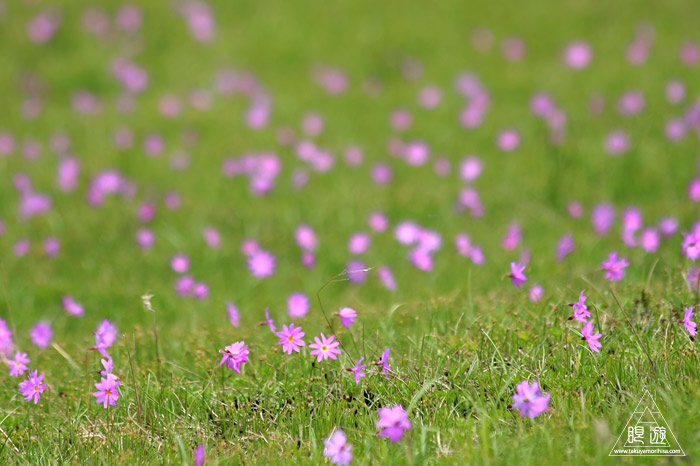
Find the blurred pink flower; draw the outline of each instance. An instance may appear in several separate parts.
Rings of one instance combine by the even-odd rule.
[[[591,47],[588,43],[580,40],[570,43],[565,49],[563,59],[566,65],[574,69],[580,70],[588,66],[592,60],[593,54]]]
[[[274,274],[275,266],[275,257],[270,253],[264,250],[259,250],[250,255],[248,259],[248,266],[251,273],[256,278],[260,279],[268,277]]]
[[[297,292],[290,295],[287,300],[287,307],[289,315],[293,318],[300,318],[305,316],[309,312],[310,304],[308,298],[302,293]]]

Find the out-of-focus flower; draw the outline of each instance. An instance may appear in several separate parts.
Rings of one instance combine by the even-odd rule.
[[[526,379],[517,385],[516,392],[513,396],[513,404],[510,408],[519,410],[519,416],[533,418],[541,414],[547,410],[551,395],[548,393],[541,393],[539,385],[537,382],[530,384]]]
[[[299,318],[303,317],[308,313],[310,306],[308,298],[302,293],[292,293],[287,300],[287,307],[289,315],[294,318]]]
[[[27,365],[30,361],[26,353],[22,353],[17,351],[13,360],[9,360],[8,362],[10,369],[9,375],[12,377],[18,377],[23,374],[28,369]]]
[[[614,282],[619,281],[624,277],[624,269],[629,266],[628,258],[618,258],[617,252],[611,252],[607,259],[601,263],[601,268],[606,272],[605,277],[607,279]]]
[[[564,51],[563,59],[566,65],[567,65],[571,68],[579,70],[588,66],[592,60],[593,53],[589,43],[579,40],[569,44]]]
[[[347,441],[345,434],[342,430],[338,429],[329,436],[329,438],[323,440],[325,448],[323,454],[328,457],[331,463],[340,466],[345,466],[349,464],[353,456],[351,451],[353,447]]]
[[[44,322],[39,322],[31,329],[30,334],[32,341],[36,346],[42,349],[46,348],[50,343],[52,339],[53,335],[53,331],[48,323]]]
[[[526,267],[527,266],[514,262],[510,263],[511,272],[508,276],[511,278],[512,283],[515,287],[522,288],[525,281],[527,281],[527,277],[523,273]]]
[[[407,430],[411,429],[412,425],[408,418],[408,414],[401,405],[396,405],[392,407],[384,407],[380,409],[378,413],[379,419],[376,427],[380,429],[379,436],[382,437],[389,438],[392,443],[400,441]]]

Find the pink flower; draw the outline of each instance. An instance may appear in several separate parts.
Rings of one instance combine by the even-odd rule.
[[[317,113],[309,113],[303,116],[302,123],[302,131],[307,135],[312,137],[317,136],[323,131],[324,125],[324,120],[322,116]]]
[[[409,257],[413,265],[421,271],[428,272],[432,270],[434,263],[433,258],[428,250],[420,246],[418,246],[411,251]]]
[[[113,367],[113,361],[111,357],[105,359],[101,359],[101,363],[104,369],[104,370],[100,371],[100,374],[106,377],[107,375],[112,373]]]
[[[362,369],[366,368],[366,364],[361,364],[365,357],[361,357],[356,363],[354,367],[345,369],[353,373],[354,377],[357,385],[359,386],[360,380],[366,376]]]
[[[388,363],[388,360],[390,352],[390,348],[385,348],[385,349],[382,354],[380,360],[375,362],[375,365],[381,365],[384,373],[387,379],[389,379],[388,371],[392,369]]]
[[[350,325],[354,323],[357,316],[357,312],[353,309],[348,307],[339,308],[338,315],[341,321],[341,324],[347,328],[350,328]]]
[[[359,232],[351,236],[348,243],[348,249],[350,253],[358,255],[366,252],[370,245],[371,241],[370,235],[364,232]]]
[[[517,62],[521,61],[524,57],[525,53],[525,43],[521,38],[517,37],[510,37],[505,39],[502,45],[502,53],[505,59],[511,62]]]
[[[398,223],[394,231],[395,237],[400,244],[405,245],[410,245],[418,241],[420,227],[414,223],[410,221],[405,221]]]
[[[630,91],[623,94],[620,98],[618,102],[618,112],[622,115],[633,115],[638,113],[642,111],[645,105],[645,101],[644,97],[642,93],[638,91]]]
[[[45,10],[34,17],[27,27],[27,35],[35,44],[44,44],[50,41],[54,36],[60,25],[60,19],[53,13]]]
[[[584,294],[586,290],[582,290],[580,294],[578,302],[569,304],[573,309],[573,315],[568,319],[570,320],[574,319],[581,322],[586,323],[587,319],[591,315],[587,308],[585,302],[587,298]]]
[[[339,429],[332,433],[329,438],[323,440],[325,447],[323,454],[328,457],[331,463],[340,466],[345,466],[349,464],[353,456],[351,452],[352,446],[348,443],[345,435],[343,431]]]
[[[593,52],[589,44],[581,40],[570,43],[565,49],[563,58],[565,63],[570,67],[577,70],[583,69],[589,65],[592,59]]]
[[[639,230],[642,226],[643,220],[641,211],[637,208],[631,207],[624,210],[622,214],[622,222],[623,230],[634,231],[632,232]]]
[[[514,262],[510,263],[511,272],[508,276],[510,277],[512,282],[515,287],[522,288],[524,283],[527,279],[523,272],[527,266]]]
[[[70,157],[64,157],[59,163],[57,171],[58,173],[58,184],[61,191],[66,192],[71,192],[77,187],[79,172],[80,174],[80,163],[76,158]]]
[[[687,41],[682,44],[679,51],[679,55],[683,63],[688,66],[693,66],[697,64],[700,59],[700,48],[697,44],[693,42]]]
[[[344,153],[344,160],[348,166],[358,166],[362,164],[364,156],[363,152],[361,148],[357,146],[351,146],[346,149]]]
[[[84,310],[83,306],[77,303],[71,296],[67,295],[62,298],[63,307],[65,311],[71,315],[77,317],[82,317],[84,314]]]
[[[218,230],[212,227],[208,227],[203,230],[203,236],[207,244],[210,248],[215,249],[219,247],[221,242],[220,234]]]
[[[392,128],[397,131],[403,131],[409,128],[413,121],[413,116],[408,110],[404,109],[398,109],[391,113],[390,119],[390,123]]]
[[[546,411],[547,409],[551,394],[547,393],[543,394],[540,391],[539,385],[536,381],[532,384],[525,380],[517,385],[516,392],[513,396],[513,402],[512,409],[518,409],[521,417],[528,417],[532,419]]]
[[[305,268],[310,269],[314,267],[315,263],[315,257],[313,253],[307,252],[303,252],[301,258],[301,263]]]
[[[48,323],[44,322],[39,322],[31,329],[30,334],[32,341],[35,345],[42,349],[46,348],[50,344],[53,334],[51,327]]]
[[[430,85],[425,87],[420,90],[419,97],[419,105],[426,109],[432,109],[438,106],[442,98],[442,93],[439,87],[434,85]]]
[[[695,336],[697,333],[696,326],[698,325],[692,321],[693,315],[693,306],[689,307],[685,309],[684,319],[681,321],[691,336]]]
[[[0,356],[9,356],[10,353],[13,346],[12,336],[12,332],[7,325],[6,321],[0,318]]]
[[[233,327],[237,328],[240,327],[240,314],[235,304],[231,302],[227,302],[226,305],[227,314],[229,321]]]
[[[284,324],[282,331],[275,333],[280,339],[278,343],[283,346],[283,351],[291,355],[292,351],[300,352],[300,347],[305,346],[305,342],[301,339],[306,335],[302,331],[302,327],[295,327],[293,323],[288,326]]]
[[[608,155],[613,156],[618,156],[628,152],[630,145],[630,139],[627,133],[619,128],[609,133],[606,139],[604,147]]]
[[[174,211],[178,210],[181,206],[182,201],[180,195],[176,192],[167,192],[164,196],[163,200],[164,204],[168,210]]]
[[[183,275],[176,280],[175,285],[175,289],[178,294],[182,297],[191,296],[193,292],[193,289],[195,285],[195,281],[192,277],[187,275]]]
[[[666,97],[669,103],[674,104],[678,104],[682,102],[685,97],[686,92],[684,84],[680,81],[676,80],[672,80],[667,84],[666,91]]]
[[[371,229],[378,233],[385,232],[389,225],[389,222],[386,216],[381,212],[373,212],[369,215],[368,222]]]
[[[397,287],[394,277],[391,271],[388,267],[381,267],[377,269],[377,274],[380,280],[386,289],[390,291],[395,291]]]
[[[313,252],[316,248],[318,244],[317,238],[313,228],[308,225],[302,224],[296,229],[295,234],[295,239],[298,245],[301,249],[309,252]]]
[[[538,285],[533,285],[530,289],[529,294],[529,298],[531,302],[535,303],[539,301],[543,296],[544,292],[542,286]]]
[[[594,230],[599,235],[606,235],[612,227],[615,217],[615,211],[612,205],[602,203],[604,204],[598,204],[593,207],[591,214],[591,218]]]
[[[223,356],[220,362],[219,366],[226,364],[227,367],[240,374],[240,369],[243,364],[249,361],[249,354],[248,345],[246,345],[244,341],[239,341],[225,347],[221,352]]]
[[[643,250],[649,253],[655,252],[658,248],[660,241],[659,235],[658,231],[654,228],[647,228],[642,231],[640,238],[640,245]]]
[[[700,235],[694,231],[689,233],[684,233],[684,238],[682,244],[682,250],[685,255],[690,259],[694,261],[700,256]]]
[[[517,222],[512,222],[514,223],[509,224],[505,235],[502,240],[502,248],[508,251],[513,250],[517,247],[520,242],[522,237],[521,228]]]
[[[446,157],[438,157],[435,161],[433,166],[435,174],[441,177],[445,177],[449,175],[451,171],[451,164],[450,160]]]
[[[557,244],[556,249],[556,258],[557,262],[562,262],[565,257],[573,251],[575,246],[574,243],[573,235],[567,234],[562,236]]]
[[[249,257],[261,251],[259,243],[255,239],[247,238],[242,241],[240,246],[242,254]]]
[[[266,320],[262,322],[259,323],[259,325],[267,325],[271,332],[276,333],[277,333],[277,330],[273,320],[270,316],[269,309],[270,308],[266,308],[265,311],[265,316]]]
[[[46,384],[42,382],[45,374],[38,375],[38,371],[32,371],[29,375],[28,379],[19,384],[20,393],[24,396],[26,401],[31,401],[33,398],[34,404],[38,404],[41,394],[45,391]]]
[[[480,158],[475,156],[469,156],[460,163],[459,171],[461,179],[467,182],[471,182],[477,179],[481,175],[483,168],[483,164]]]
[[[377,423],[377,428],[381,429],[379,436],[382,437],[389,438],[392,443],[395,443],[401,440],[405,432],[412,427],[411,423],[408,418],[408,414],[399,403],[393,407],[384,407],[380,409],[378,413],[379,419]]]
[[[9,375],[13,377],[17,377],[24,374],[24,372],[28,369],[27,365],[30,361],[26,353],[22,353],[18,351],[15,354],[14,360],[7,360],[10,367]]]
[[[537,117],[544,118],[550,116],[555,109],[556,105],[551,95],[545,92],[538,92],[531,97],[530,102],[530,109],[532,114]]]
[[[336,360],[338,354],[341,354],[341,350],[337,349],[340,343],[336,341],[333,335],[327,338],[323,333],[320,334],[321,338],[317,337],[314,338],[315,342],[309,345],[309,347],[315,350],[310,352],[310,355],[317,356],[317,362],[328,359]]]
[[[199,445],[196,449],[194,454],[195,466],[201,466],[204,464],[205,458],[205,450],[204,445]]]
[[[586,340],[589,345],[590,349],[595,352],[599,352],[602,345],[598,340],[601,338],[602,334],[600,333],[593,334],[594,330],[593,323],[589,321],[590,322],[586,322],[581,332],[582,336],[582,340]]]
[[[391,168],[388,164],[382,163],[378,163],[372,166],[371,175],[373,180],[376,184],[381,185],[388,184],[392,180],[393,176],[393,172]]]
[[[60,249],[60,242],[57,238],[53,237],[49,237],[44,240],[44,250],[46,255],[50,257],[57,257],[59,253]]]
[[[609,280],[614,282],[619,281],[624,277],[624,269],[629,266],[628,258],[618,258],[617,252],[611,252],[606,261],[601,262],[601,267],[605,272],[605,278]]]
[[[291,317],[296,318],[300,318],[305,316],[308,312],[310,307],[308,298],[302,293],[293,293],[288,297],[287,304],[288,312]]]
[[[368,273],[367,266],[363,261],[357,260],[352,260],[347,263],[346,268],[347,272],[347,276],[350,282],[357,284],[363,283],[366,279]]]
[[[515,150],[519,147],[521,139],[520,134],[517,130],[508,128],[502,131],[498,134],[497,140],[497,144],[500,149],[505,152],[511,152]]]
[[[115,24],[118,29],[131,33],[136,32],[141,27],[142,21],[142,14],[141,10],[138,6],[130,4],[124,4],[117,12],[115,19]]]
[[[583,208],[581,204],[577,201],[571,201],[567,206],[567,210],[569,214],[572,218],[580,218],[583,214]]]
[[[103,403],[103,407],[106,409],[108,405],[115,406],[119,396],[118,388],[121,384],[121,383],[114,374],[109,373],[105,378],[101,378],[101,382],[94,384],[98,391],[93,393],[96,398],[96,403],[98,404]]]
[[[107,351],[106,350],[111,347],[116,340],[118,333],[117,328],[109,320],[105,319],[98,326],[95,333],[96,346],[95,347],[103,356],[108,357]]]
[[[176,273],[181,274],[185,273],[189,270],[190,264],[189,258],[183,254],[178,254],[173,256],[170,263],[172,268]]]
[[[472,246],[469,252],[469,257],[472,262],[476,265],[481,265],[484,263],[485,259],[484,255],[480,246],[474,245],[476,246]]]
[[[142,250],[147,251],[152,248],[155,241],[155,235],[152,230],[146,228],[142,228],[137,231],[136,238],[137,242]]]
[[[261,249],[252,254],[248,259],[248,266],[250,271],[253,276],[259,279],[268,277],[274,274],[275,264],[275,257],[270,253]]]
[[[195,299],[200,300],[204,300],[208,298],[209,294],[209,289],[206,283],[202,282],[195,282],[192,288],[192,295]]]
[[[208,42],[214,39],[216,27],[213,13],[210,6],[204,2],[190,0],[189,2],[183,3],[179,9],[187,23],[191,34],[196,41],[203,42]]]

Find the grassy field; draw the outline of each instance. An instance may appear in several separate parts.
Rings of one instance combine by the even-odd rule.
[[[699,297],[686,280],[693,262],[682,253],[683,235],[700,216],[687,188],[698,173],[697,95],[700,66],[678,58],[683,44],[699,40],[700,3],[691,1],[637,2],[550,1],[494,2],[210,1],[208,13],[216,26],[191,30],[191,2],[141,2],[142,24],[119,26],[120,1],[100,1],[108,26],[94,34],[86,30],[84,16],[96,1],[0,0],[0,297],[0,317],[13,333],[4,362],[25,351],[47,385],[38,405],[24,400],[17,387],[24,378],[0,374],[0,464],[194,464],[194,449],[203,444],[207,464],[324,464],[324,440],[336,429],[344,430],[357,464],[693,464],[700,455],[700,359],[695,340],[678,320]],[[608,456],[645,389],[650,392],[687,457],[622,458]],[[92,396],[102,368],[93,332],[107,318],[119,329],[109,352],[121,384],[116,406],[106,409]],[[266,195],[252,193],[246,176],[225,177],[221,168],[234,156],[275,153],[281,170]],[[680,226],[652,253],[623,243],[622,211],[634,205],[641,210],[645,229],[670,215]],[[441,235],[430,272],[417,269],[395,237],[395,227],[406,220]],[[510,408],[517,383],[536,382],[551,396],[548,410],[531,420]],[[467,72],[477,77],[488,103],[480,125],[469,130],[460,124],[460,113],[475,98],[458,93],[459,77]],[[378,409],[398,404],[407,410],[412,427],[397,444],[377,436]],[[531,97],[546,91],[566,116],[562,143],[553,144],[546,120],[531,115]],[[209,287],[206,299],[178,296],[170,260],[178,253],[190,257],[190,275]],[[601,353],[590,352],[569,306],[585,288],[592,323],[603,336]],[[304,327],[306,348],[287,356],[264,322],[266,307],[277,327],[293,322]],[[249,238],[276,257],[274,275],[263,279],[252,276],[241,248]],[[89,204],[90,189],[99,172],[119,171],[126,194],[107,194],[100,205]],[[249,345],[250,358],[239,374],[219,366],[222,348],[242,339]],[[390,153],[396,142],[424,141],[431,153],[427,164],[415,166]],[[578,71],[562,63],[563,50],[576,39],[588,42],[594,54],[590,65]],[[303,266],[294,231],[305,223],[319,236],[313,268]],[[341,341],[339,360],[315,361],[308,346],[322,332]],[[25,180],[51,199],[51,209],[23,219]],[[126,59],[148,74],[146,89],[130,94],[118,70]],[[591,209],[602,202],[615,206],[615,223],[607,235],[593,232]],[[600,263],[616,250],[631,263],[620,282],[606,281]],[[482,248],[485,260],[480,266],[455,252],[454,237],[461,232]],[[45,44],[31,40],[31,22],[42,12],[59,27]],[[318,83],[320,69],[340,69],[348,88],[335,96]],[[456,209],[459,192],[470,186],[480,194],[484,216]],[[323,173],[299,156],[302,139],[335,162]],[[605,139],[616,128],[629,134],[629,150],[616,158],[606,154]],[[69,157],[80,162],[75,188],[61,189],[57,169]],[[641,34],[648,43],[648,60],[635,66],[626,60],[626,48]],[[483,161],[483,174],[469,183],[459,177],[460,162],[471,154]],[[621,116],[617,101],[632,90],[645,96],[642,112]],[[293,292],[305,293],[311,304],[306,317],[290,318],[286,301]],[[44,350],[32,343],[29,330],[40,320],[50,324],[55,335]],[[500,50],[508,37],[521,37],[526,47],[522,61],[507,61]],[[357,255],[370,270],[364,284],[352,283],[343,272]],[[517,129],[521,144],[510,153],[500,149],[496,138],[505,128]],[[421,107],[418,95],[428,86],[437,86],[443,97],[435,109]],[[512,251],[502,248],[503,236],[514,221],[522,227],[522,240]],[[370,249],[354,256],[347,241],[356,232],[369,232]],[[511,285],[509,263],[527,261],[525,288]],[[554,257],[558,240],[572,233],[576,248],[561,263]],[[269,113],[262,129],[251,128],[245,117],[258,103]],[[398,108],[411,112],[413,123],[403,131],[391,127],[390,117]],[[672,142],[664,130],[672,117],[683,120],[688,134]],[[685,84],[685,97],[677,105],[667,101],[667,86],[673,79]],[[310,113],[323,117],[323,131],[305,136],[302,122]],[[346,329],[334,315],[341,306],[357,310],[356,323]],[[384,233],[370,230],[367,216],[382,211],[390,224]],[[85,308],[83,318],[68,314],[61,302],[69,294]],[[379,163],[391,167],[392,181],[378,185],[371,176]],[[380,267],[390,267],[398,287],[392,292],[377,277]],[[363,356],[367,375],[358,386],[348,370]],[[221,92],[221,76],[234,70],[238,92]],[[343,156],[352,145],[361,148],[365,159],[354,167]],[[163,151],[151,157],[144,145],[152,134],[161,137]],[[57,257],[47,257],[42,241],[53,236],[61,242]],[[139,229],[149,229],[155,241],[146,251],[136,240]],[[201,233],[209,227],[220,232],[220,246],[210,247]],[[133,145],[117,148],[115,131],[131,130]],[[388,379],[376,364],[385,348],[390,348]],[[443,158],[451,163],[451,173],[439,177],[432,163]],[[227,302],[240,310],[240,326],[229,324]],[[534,283],[543,286],[543,299],[533,303],[528,294]],[[566,213],[572,200],[584,207],[580,219]],[[606,102],[600,113],[588,109],[596,95]],[[179,194],[180,207],[165,206],[168,193]],[[17,257],[17,243],[29,239],[28,253]],[[163,114],[168,101],[181,107],[172,117]],[[203,96],[202,110],[191,103],[195,89]],[[92,13],[88,26],[99,29],[101,15]],[[279,141],[291,128],[296,142]]]

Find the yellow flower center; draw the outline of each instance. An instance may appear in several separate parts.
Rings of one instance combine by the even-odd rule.
[[[35,391],[39,391],[40,387],[37,385],[35,385]]]
[[[112,391],[108,389],[106,390],[105,391],[105,396],[108,397],[112,395]]]
[[[287,339],[290,343],[294,341],[294,338],[291,334]]]
[[[328,348],[326,345],[323,345],[321,348],[322,351],[325,352],[329,349]]]

